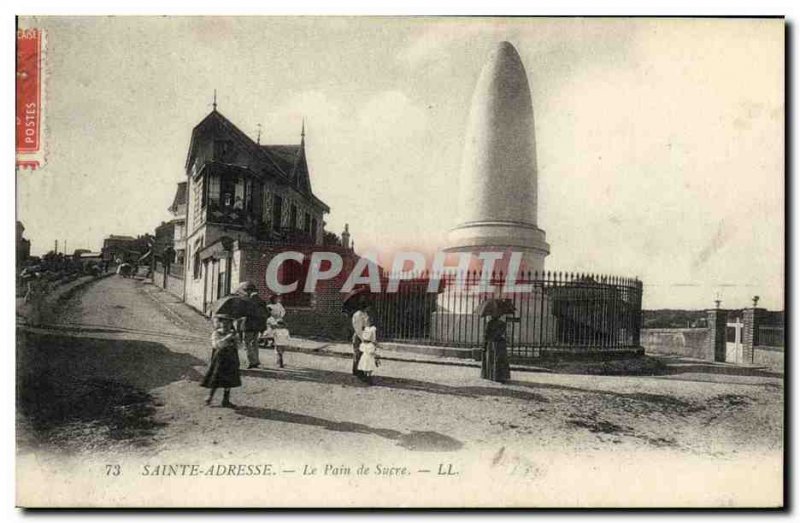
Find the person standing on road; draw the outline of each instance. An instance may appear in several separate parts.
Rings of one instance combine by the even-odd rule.
[[[290,340],[290,334],[283,321],[278,319],[274,326],[273,332],[274,340],[274,345],[276,353],[276,362],[280,369],[284,367],[284,362],[283,357],[285,349],[289,344]]]
[[[268,343],[272,345],[276,351],[276,360],[279,367],[283,368],[283,354],[285,346],[288,344],[289,334],[284,322],[286,311],[281,302],[282,299],[280,295],[275,294],[270,296],[267,306],[268,314],[265,337]],[[281,343],[278,343],[278,338],[280,338]]]
[[[507,355],[506,332],[506,322],[502,319],[500,315],[493,315],[486,327],[485,341],[481,369],[481,377],[493,381],[504,383],[510,379],[510,368]]]
[[[372,375],[379,365],[379,359],[377,353],[377,336],[376,327],[373,325],[370,317],[366,316],[366,325],[361,334],[361,343],[359,348],[361,355],[358,364],[358,369],[362,374],[364,379],[368,384],[372,384]]]
[[[241,341],[247,357],[248,363],[248,369],[258,368],[260,365],[258,341],[258,336],[266,327],[263,318],[259,322],[257,318],[249,317],[245,317],[240,326],[241,332]],[[236,290],[236,294],[243,296],[253,300],[253,294],[257,295],[257,287],[251,282],[245,282]],[[262,303],[259,297],[258,302]]]
[[[286,310],[282,304],[282,297],[276,294],[269,297],[269,302],[266,306],[269,314],[268,323],[269,323],[271,317],[273,326],[277,321],[283,320],[286,314]]]
[[[210,405],[218,388],[223,388],[223,394],[222,407],[233,408],[234,406],[230,401],[230,388],[241,386],[240,365],[236,338],[237,334],[233,328],[233,320],[227,315],[218,315],[213,318],[215,329],[211,335],[212,355],[208,369],[200,385],[211,390],[205,401],[206,405]]]
[[[353,375],[363,380],[364,374],[359,368],[359,361],[361,357],[361,352],[360,348],[362,341],[362,336],[364,329],[368,326],[369,318],[366,308],[366,304],[361,302],[358,309],[352,316],[352,325],[354,332],[352,340],[353,354],[353,360],[352,371]]]

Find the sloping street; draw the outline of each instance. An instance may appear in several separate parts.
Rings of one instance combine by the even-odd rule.
[[[209,322],[170,295],[140,280],[112,276],[93,283],[61,305],[56,326],[20,327],[18,353],[18,439],[21,460],[32,460],[47,469],[49,462],[99,463],[125,463],[125,474],[143,476],[143,464],[188,463],[269,463],[290,478],[312,465],[351,477],[357,466],[409,468],[419,481],[439,473],[483,474],[490,469],[504,481],[514,477],[514,486],[505,493],[513,504],[534,481],[533,498],[546,495],[545,478],[560,474],[594,475],[591,463],[604,463],[603,476],[612,478],[621,471],[608,463],[675,463],[674,456],[681,455],[683,468],[695,474],[706,465],[711,485],[724,469],[747,463],[747,476],[779,466],[782,459],[783,376],[775,372],[689,361],[667,362],[668,372],[654,376],[605,376],[513,371],[511,383],[503,385],[481,380],[475,367],[385,360],[372,387],[352,377],[343,345],[297,340],[308,352],[287,352],[285,369],[276,368],[273,351],[261,350],[262,369],[242,371],[243,387],[233,390],[234,409],[204,406],[205,390],[197,386],[210,355]],[[298,501],[300,492],[292,492],[278,502]],[[596,484],[581,495],[582,500],[600,486]]]

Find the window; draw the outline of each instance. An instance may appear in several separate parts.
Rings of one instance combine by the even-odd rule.
[[[290,229],[294,230],[298,228],[297,223],[298,213],[296,205],[292,204],[291,206],[290,217],[290,221],[289,225]]]
[[[203,181],[202,177],[199,177],[194,180],[193,186],[192,197],[193,202],[192,209],[192,226],[196,227],[203,223],[203,214],[202,210],[205,205],[203,190]]]
[[[219,175],[214,174],[209,176],[208,180],[209,186],[208,196],[210,201],[215,203],[219,202],[220,194],[220,179]]]
[[[244,203],[244,210],[248,211],[252,210],[251,200],[253,193],[253,187],[252,180],[247,177],[244,181],[244,193],[243,197]]]
[[[311,236],[315,243],[318,236],[318,223],[316,218],[313,218],[311,222]]]
[[[220,184],[220,205],[224,207],[228,207],[232,206],[234,202],[235,184],[235,179],[231,176],[222,176]]]
[[[277,231],[281,229],[282,225],[282,206],[283,200],[278,194],[274,195],[274,200],[272,212],[272,221],[273,229]]]
[[[220,260],[217,265],[217,269],[218,274],[217,279],[217,298],[220,298],[229,294],[228,283],[226,272],[227,267],[226,266],[225,260]]]
[[[311,227],[311,217],[309,213],[305,213],[304,216],[304,220],[303,227],[306,234],[310,236],[312,234]]]
[[[200,252],[203,246],[203,239],[201,238],[196,240],[194,244],[193,257],[193,279],[199,279],[202,274],[202,270],[200,256]]]

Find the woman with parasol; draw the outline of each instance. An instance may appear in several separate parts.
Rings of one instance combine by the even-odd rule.
[[[481,367],[481,378],[503,383],[510,380],[510,369],[507,352],[506,323],[502,318],[507,314],[513,314],[516,310],[510,300],[490,299],[481,304],[478,311],[481,317],[487,316],[491,317],[486,326],[484,348]]]
[[[218,388],[223,388],[223,395],[222,406],[229,408],[235,407],[230,401],[230,388],[241,386],[240,372],[239,368],[240,364],[237,346],[236,332],[233,328],[233,318],[223,314],[217,314],[213,319],[215,328],[211,335],[212,355],[208,369],[200,385],[210,389],[209,395],[205,401],[206,405],[210,405]]]
[[[257,296],[257,290],[254,284],[244,281],[233,293],[218,300],[211,307],[212,318],[221,315],[228,316],[235,321],[241,344],[247,355],[249,369],[256,368],[260,365],[257,341],[258,334],[266,328],[266,321],[267,311],[262,302]]]

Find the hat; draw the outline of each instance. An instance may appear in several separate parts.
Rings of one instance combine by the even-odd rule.
[[[237,289],[237,291],[249,292],[256,291],[257,291],[257,286],[253,283],[249,281],[246,281],[241,283]]]

